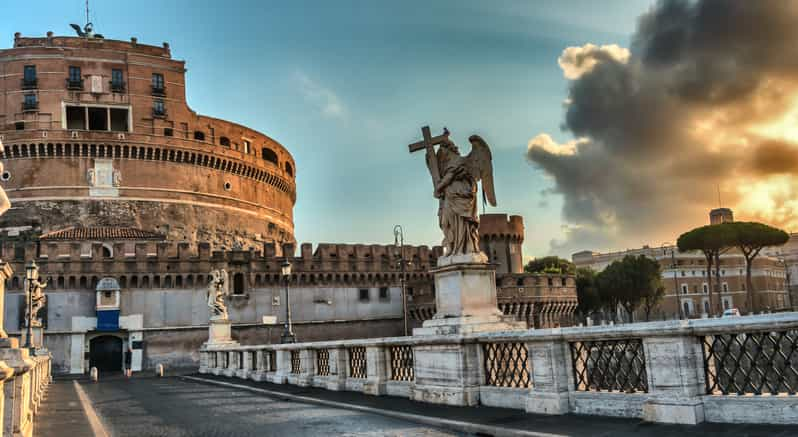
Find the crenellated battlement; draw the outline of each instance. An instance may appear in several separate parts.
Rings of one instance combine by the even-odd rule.
[[[145,276],[148,284],[170,284],[174,287],[204,283],[207,273],[216,268],[226,268],[232,275],[243,274],[249,287],[281,283],[280,267],[286,255],[293,265],[292,281],[301,284],[363,284],[394,285],[399,279],[399,249],[391,245],[336,244],[319,244],[314,252],[311,244],[302,244],[299,256],[295,256],[294,244],[265,243],[261,252],[250,250],[212,250],[209,243],[192,244],[158,241],[103,242],[81,241],[19,241],[5,240],[1,246],[0,257],[11,265],[17,276],[11,279],[10,288],[20,287],[26,261],[35,259],[43,276],[56,280],[52,289],[67,288],[91,288],[103,275],[129,279],[137,277],[136,284],[142,284]],[[428,271],[442,253],[441,247],[415,246],[404,246],[404,258],[413,261],[406,268],[408,281],[427,281],[430,277]]]
[[[482,214],[480,217],[480,225],[479,230],[480,238],[484,238],[488,239],[495,238],[508,238],[516,242],[523,242],[524,238],[524,228],[523,217],[518,215],[513,215],[508,218],[508,214]]]

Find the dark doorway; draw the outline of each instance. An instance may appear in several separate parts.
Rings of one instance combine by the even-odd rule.
[[[105,335],[94,338],[90,341],[89,368],[96,366],[99,372],[118,371],[122,371],[122,341],[119,337]]]

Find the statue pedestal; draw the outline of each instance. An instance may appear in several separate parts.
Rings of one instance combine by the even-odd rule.
[[[480,253],[439,258],[438,267],[432,271],[435,277],[436,303],[436,315],[423,323],[422,327],[413,330],[413,336],[434,336],[443,335],[458,336],[472,333],[526,329],[526,323],[504,315],[498,310],[494,266],[488,263],[485,255]],[[478,405],[482,382],[479,344],[450,342],[426,344],[420,339],[420,344],[414,347],[415,382],[410,389],[410,398],[418,401],[441,404],[467,406]]]
[[[430,271],[434,274],[436,297],[436,314],[432,319],[425,321],[421,328],[413,329],[413,335],[436,335],[459,334],[505,330],[526,329],[525,322],[516,320],[511,316],[504,316],[498,308],[494,265],[488,264],[486,255],[478,254],[457,255],[439,258],[438,267]]]
[[[209,323],[209,338],[205,345],[210,346],[222,346],[237,345],[238,343],[232,339],[231,332],[231,323],[229,320],[219,319],[215,320],[211,319]]]
[[[33,347],[33,349],[40,349],[44,348],[44,328],[41,326],[33,326],[32,331],[32,338],[31,344]],[[26,344],[27,336],[27,329],[23,328],[20,334],[20,341],[23,345]]]

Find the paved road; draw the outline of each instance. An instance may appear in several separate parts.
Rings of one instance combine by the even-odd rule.
[[[43,437],[78,437],[95,435],[80,402],[80,390],[84,392],[109,436],[157,437],[209,436],[288,436],[292,437],[326,435],[367,436],[409,436],[432,437],[461,435],[375,414],[369,414],[342,409],[280,400],[240,389],[221,387],[187,381],[174,377],[159,379],[148,377],[136,377],[129,380],[117,376],[94,384],[84,380],[58,379],[49,390],[48,399],[36,424],[36,435]]]

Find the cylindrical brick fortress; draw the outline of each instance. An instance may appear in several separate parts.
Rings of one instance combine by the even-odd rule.
[[[16,35],[13,49],[0,50],[0,86],[3,90],[0,106],[0,136],[5,146],[3,158],[7,172],[2,183],[12,202],[12,209],[0,218],[0,228],[21,228],[43,233],[74,226],[109,226],[132,227],[164,234],[169,240],[210,243],[219,248],[262,247],[262,242],[294,242],[293,209],[296,198],[295,184],[296,166],[290,153],[280,143],[250,128],[219,119],[198,115],[187,106],[185,95],[185,62],[172,59],[168,43],[161,47],[138,44],[135,38],[128,42],[92,38],[66,37],[27,38]]]

